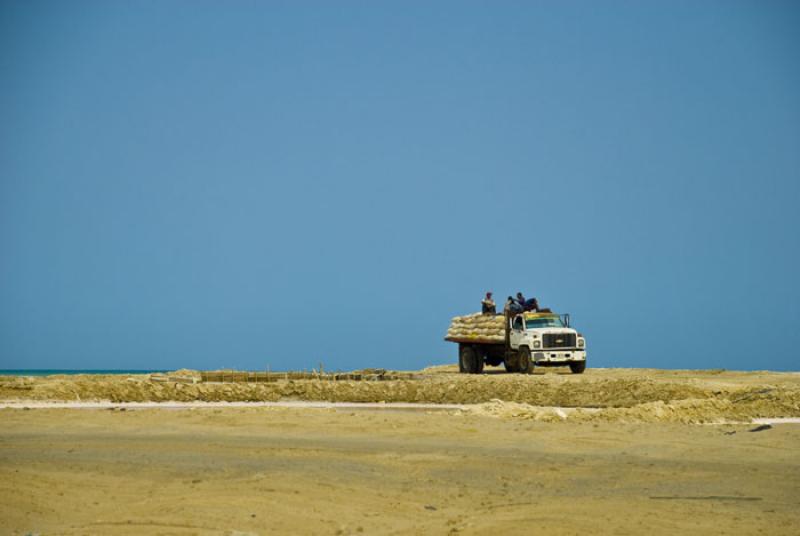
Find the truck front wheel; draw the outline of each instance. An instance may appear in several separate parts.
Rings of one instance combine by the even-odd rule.
[[[505,370],[510,373],[513,373],[518,372],[516,365],[512,362],[508,360],[504,361]]]
[[[583,373],[586,367],[586,361],[579,361],[577,362],[571,362],[569,365],[570,369],[573,374],[579,374]]]
[[[524,346],[519,348],[518,353],[518,371],[524,374],[529,374],[533,373],[534,367],[534,363],[532,360],[529,348]]]

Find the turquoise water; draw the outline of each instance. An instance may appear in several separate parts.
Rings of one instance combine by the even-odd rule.
[[[170,372],[167,370],[148,370],[98,369],[0,369],[0,375],[21,376],[38,376],[61,375],[96,374],[100,375],[115,374],[140,374],[161,373]]]

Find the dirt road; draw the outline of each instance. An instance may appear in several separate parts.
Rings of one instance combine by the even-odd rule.
[[[483,416],[455,411],[394,413],[323,409],[247,408],[174,410],[146,409],[131,411],[48,409],[0,409],[0,533],[7,534],[339,534],[677,534],[796,534],[800,521],[800,425],[781,425],[759,432],[749,432],[753,425],[702,426],[673,424],[549,423]]]

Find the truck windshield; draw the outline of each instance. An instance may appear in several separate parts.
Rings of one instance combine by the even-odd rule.
[[[556,316],[557,317],[550,317],[530,319],[526,319],[526,328],[529,329],[541,328],[554,327],[566,327],[561,318]]]

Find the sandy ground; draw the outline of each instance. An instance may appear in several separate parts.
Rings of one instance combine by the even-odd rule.
[[[451,373],[452,367],[427,370],[422,380],[379,382],[288,381],[265,385],[221,385],[155,381],[145,377],[100,377],[0,378],[0,462],[0,534],[231,534],[598,534],[797,534],[800,523],[800,424],[777,424],[757,432],[751,419],[800,418],[800,373],[594,369],[581,376],[562,374],[465,376]],[[58,401],[85,409],[42,408]],[[448,403],[448,408],[429,409],[418,404]],[[170,399],[170,406],[152,405]]]
[[[800,425],[778,425],[760,432],[749,432],[753,425],[700,426],[675,424],[549,423],[476,415],[458,411],[402,412],[272,408],[205,408],[180,411],[157,409],[130,411],[47,409],[0,409],[0,532],[7,534],[456,534],[637,534],[642,533],[797,534],[800,516]]]

